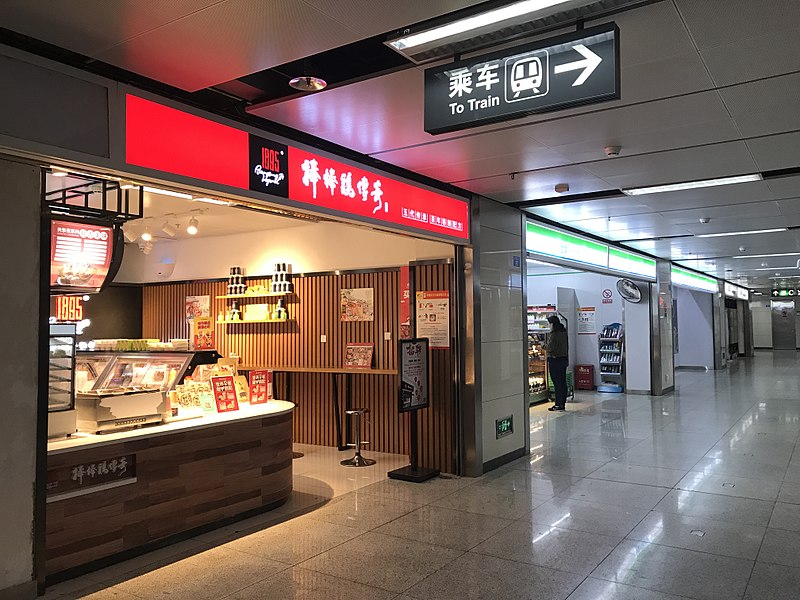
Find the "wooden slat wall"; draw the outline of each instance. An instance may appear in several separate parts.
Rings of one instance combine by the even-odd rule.
[[[243,365],[277,365],[319,367],[337,367],[342,365],[346,343],[365,342],[375,344],[374,368],[396,370],[399,323],[399,270],[375,272],[332,275],[293,276],[295,294],[288,297],[289,316],[297,321],[278,324],[217,325],[216,330],[217,348],[223,355],[238,354]],[[369,408],[370,412],[364,431],[371,450],[401,454],[409,453],[408,416],[397,413],[397,376],[355,374],[351,376],[353,405]],[[143,289],[143,337],[166,339],[189,337],[184,314],[185,295],[211,295],[212,316],[226,308],[226,300],[216,300],[216,296],[226,294],[226,281],[150,285]],[[451,351],[434,351],[433,356],[432,384],[435,395],[433,408],[420,413],[422,448],[420,458],[422,465],[453,473],[453,415]],[[291,401],[297,405],[294,422],[294,438],[297,443],[336,446],[332,397],[333,374],[291,374]],[[375,313],[373,322],[340,322],[340,289],[374,288]],[[417,266],[417,290],[449,290],[449,264]],[[343,413],[345,375],[337,375],[340,393],[343,430],[346,417]],[[283,395],[286,375],[280,374],[276,383],[276,393]],[[248,285],[268,285],[269,279],[248,278]],[[252,299],[242,303],[262,303],[268,299]],[[391,333],[391,341],[384,341],[384,332]],[[321,334],[327,335],[327,343],[320,343]]]

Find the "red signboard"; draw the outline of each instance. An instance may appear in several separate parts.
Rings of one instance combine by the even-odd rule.
[[[128,164],[285,198],[349,218],[445,236],[457,241],[469,241],[469,204],[465,201],[421,188],[363,168],[359,168],[303,150],[250,134],[244,131],[131,95],[126,96],[126,160]]]
[[[83,300],[81,296],[55,296],[55,312],[54,316],[56,321],[63,322],[77,322],[83,320],[84,313]]]
[[[215,399],[217,412],[221,413],[239,410],[237,395],[233,376],[223,376],[219,377],[211,377],[211,382],[213,393]]]
[[[109,227],[55,220],[51,224],[51,248],[50,287],[73,288],[77,291],[84,290],[99,290],[107,276],[113,252],[113,230]]]
[[[261,404],[273,399],[273,372],[268,370],[258,370],[256,371],[250,371],[249,377],[250,397],[250,404]]]

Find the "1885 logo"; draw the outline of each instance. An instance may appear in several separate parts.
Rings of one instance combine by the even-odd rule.
[[[249,135],[249,190],[266,193],[283,197],[288,197],[288,182],[287,178],[288,160],[288,147],[273,141]]]

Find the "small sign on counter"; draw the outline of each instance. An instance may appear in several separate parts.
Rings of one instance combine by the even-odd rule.
[[[249,372],[250,404],[263,404],[273,399],[273,372],[269,370],[258,370]]]
[[[211,377],[211,383],[217,412],[220,413],[235,411],[239,410],[239,406],[237,396],[235,385],[235,381],[233,376],[223,376],[219,377]]]

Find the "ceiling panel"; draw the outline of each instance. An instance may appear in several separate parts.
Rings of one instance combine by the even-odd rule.
[[[722,2],[714,0],[674,0],[695,42],[701,50],[712,47],[738,42],[745,39],[767,35],[780,30],[787,29],[796,31],[800,30],[800,4],[795,0],[773,0],[763,1],[743,0],[726,0]]]
[[[797,108],[797,90],[800,90],[800,73],[781,76],[752,82],[721,89],[720,94],[732,117],[745,137],[754,137],[796,130],[800,129],[800,112]]]
[[[585,169],[603,179],[613,187],[623,188],[712,178],[755,172],[757,168],[744,142],[729,142],[710,146],[669,151],[653,154],[629,157],[622,156],[612,160],[590,163],[583,165]]]
[[[782,215],[763,217],[750,217],[735,215],[727,219],[713,219],[710,223],[704,224],[697,222],[682,225],[694,234],[704,234],[769,229],[800,225],[800,215]],[[737,236],[737,238],[760,241],[758,235],[748,235],[746,236]]]
[[[660,213],[665,220],[676,225],[699,223],[700,218],[711,218],[712,222],[734,220],[752,217],[773,217],[781,215],[778,203],[772,200],[768,201],[744,203],[735,205],[723,205],[690,209],[686,210],[664,211]]]
[[[713,247],[703,241],[703,239],[692,237],[680,238],[654,240],[645,240],[625,242],[625,245],[660,257],[674,260],[691,254],[695,256],[713,256]]]
[[[632,197],[622,197],[542,206],[525,209],[532,214],[536,214],[554,221],[562,222],[600,217],[604,218],[653,212],[651,208],[642,204]]]
[[[456,163],[416,169],[420,174],[451,183],[464,187],[469,181],[504,175],[510,177],[510,173],[517,173],[545,168],[565,165],[569,162],[558,154],[531,141],[531,145],[527,151],[515,154],[490,156],[486,158]],[[398,157],[387,158],[387,154],[379,157],[397,165],[403,166],[404,162]],[[439,149],[438,145],[422,147],[428,149]],[[401,156],[406,151],[399,151]]]
[[[787,199],[777,201],[776,203],[781,213],[781,214],[788,215],[800,214],[800,196],[795,198]]]
[[[758,138],[746,141],[748,146],[761,171],[800,167],[800,131],[778,135]]]
[[[715,83],[720,86],[726,86],[742,83],[756,79],[784,74],[795,71],[800,63],[800,45],[797,40],[797,30],[786,29],[759,37],[739,40],[732,43],[707,49],[701,53],[704,62]]]
[[[734,205],[775,199],[775,195],[766,182],[751,182],[749,183],[674,192],[667,192],[637,196],[639,202],[661,212],[672,210]]]
[[[784,177],[767,180],[766,184],[776,199],[783,199],[800,197],[800,176],[794,176],[790,177]]]
[[[583,193],[603,188],[605,183],[578,167],[563,167],[528,173],[518,173],[514,179],[507,175],[467,181],[456,183],[461,187],[505,203],[546,198],[552,198],[554,194],[554,187],[557,183],[570,182],[570,193],[575,194]]]

